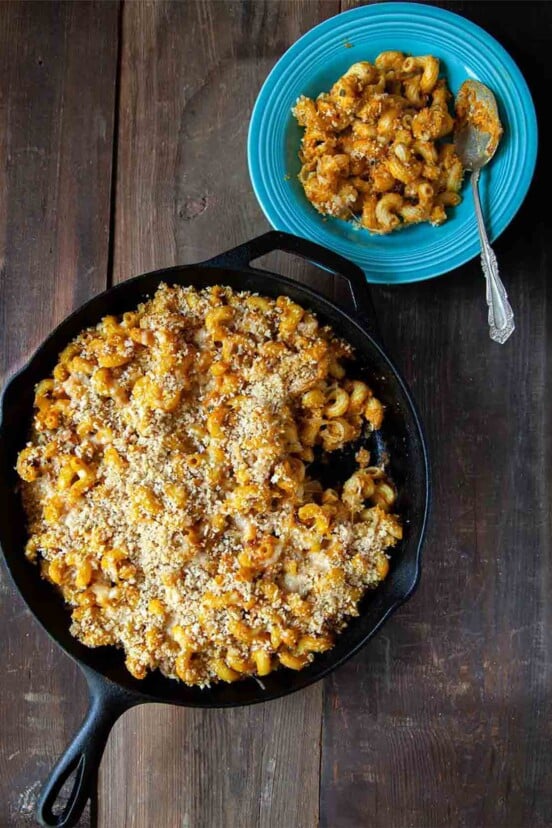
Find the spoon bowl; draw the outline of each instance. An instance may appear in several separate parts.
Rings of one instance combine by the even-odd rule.
[[[469,80],[463,83],[456,99],[456,109],[458,120],[458,124],[455,131],[455,149],[465,169],[472,172],[482,167],[490,161],[496,152],[503,130],[500,120],[496,98],[490,89],[479,81]]]

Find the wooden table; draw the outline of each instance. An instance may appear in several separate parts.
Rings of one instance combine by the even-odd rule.
[[[550,350],[551,313],[549,201],[550,153],[545,152],[522,210],[495,245],[517,318],[517,333],[503,348],[487,339],[483,281],[477,260],[438,281],[372,290],[383,338],[410,383],[425,421],[433,460],[434,503],[421,584],[415,596],[358,656],[322,683],[289,698],[256,707],[220,712],[149,706],[129,711],[114,728],[102,765],[97,798],[80,823],[108,828],[312,828],[408,828],[508,828],[552,825],[552,644],[550,530],[551,461]],[[309,28],[351,4],[337,0],[267,0],[263,2],[3,3],[0,12],[0,129],[1,371],[8,376],[73,307],[115,282],[147,270],[203,259],[268,229],[248,181],[245,148],[249,114],[263,79],[285,49]],[[1,570],[3,662],[0,716],[0,827],[30,826],[39,787],[85,711],[85,684],[79,672],[36,625]],[[550,107],[552,7],[550,3],[441,3],[482,25],[508,48],[529,82],[538,108]],[[281,256],[271,259],[272,266],[317,284],[319,271]]]

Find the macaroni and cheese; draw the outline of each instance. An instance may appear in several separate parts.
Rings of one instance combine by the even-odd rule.
[[[301,95],[292,110],[300,126],[305,128],[299,155],[302,166],[299,176],[307,198],[320,213],[341,218],[358,220],[361,226],[376,234],[386,234],[406,225],[424,222],[439,225],[447,220],[446,208],[457,205],[461,200],[459,193],[463,176],[463,168],[452,144],[440,141],[453,132],[454,120],[448,109],[450,94],[445,80],[439,77],[440,61],[432,56],[408,56],[398,51],[384,51],[377,56],[374,63],[356,62],[334,85],[329,93],[322,93],[314,100]]]
[[[157,667],[168,676],[205,687],[215,680],[233,681],[248,675],[264,676],[280,665],[299,671],[318,653],[328,649],[365,592],[385,578],[389,566],[387,552],[402,535],[401,523],[392,513],[396,490],[382,467],[372,466],[366,448],[357,451],[357,469],[341,487],[326,488],[310,474],[309,465],[316,455],[342,448],[365,430],[380,428],[384,409],[365,382],[347,377],[342,361],[352,356],[352,348],[285,295],[275,300],[218,286],[206,289],[161,285],[153,298],[121,317],[107,316],[95,327],[84,330],[61,354],[52,376],[37,384],[31,437],[17,461],[29,526],[27,558],[40,564],[43,576],[59,587],[72,612],[72,633],[87,646],[116,645],[124,648],[128,670],[138,679]]]

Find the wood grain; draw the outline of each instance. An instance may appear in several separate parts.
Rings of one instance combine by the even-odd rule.
[[[42,338],[74,307],[105,286],[107,258],[117,33],[117,5],[110,2],[67,4],[45,3],[3,3],[0,7],[0,309],[0,372],[7,377],[32,351]],[[86,689],[77,668],[53,645],[32,618],[8,581],[4,568],[0,572],[0,627],[4,641],[0,705],[0,827],[11,828],[34,824],[33,813],[39,789],[83,714],[86,703]],[[89,825],[88,814],[80,824]]]
[[[165,266],[202,260],[268,229],[249,186],[245,149],[250,110],[266,74],[283,51],[305,30],[338,10],[337,2],[195,3],[133,3],[124,5],[114,250],[114,281]],[[127,713],[117,725],[105,755],[100,776],[98,824],[103,828],[136,828],[189,826],[195,828],[292,826],[310,828],[318,823],[322,685],[300,694],[259,707],[221,711],[190,711],[160,706],[137,708]],[[274,254],[269,262],[306,279],[320,277],[316,270]]]
[[[551,310],[548,261],[552,244],[540,206],[546,199],[544,180],[550,180],[550,162],[541,156],[533,188],[520,213],[494,246],[517,318],[517,331],[504,347],[487,339],[484,285],[477,260],[448,276],[431,283],[372,291],[385,342],[410,383],[425,422],[432,457],[434,496],[421,585],[410,603],[393,618],[368,648],[329,680],[325,700],[321,794],[321,825],[343,828],[430,828],[444,826],[527,828],[552,825],[551,629],[550,618],[550,475],[551,471],[550,384]],[[497,15],[494,3],[442,3],[482,25],[505,45],[523,70],[542,112],[548,104],[551,9],[548,4],[507,4],[508,16]]]
[[[86,813],[80,825],[107,828],[423,828],[540,828],[552,826],[552,660],[550,483],[552,468],[550,366],[552,314],[548,276],[551,241],[544,209],[551,172],[548,153],[541,153],[534,185],[520,213],[494,246],[518,321],[515,336],[503,348],[487,340],[483,284],[477,261],[430,283],[373,290],[384,343],[409,381],[423,416],[432,457],[435,497],[419,591],[363,652],[322,684],[268,705],[225,711],[188,710],[156,705],[132,710],[116,724],[102,764],[97,815]],[[250,110],[263,80],[280,55],[296,38],[321,20],[358,3],[353,0],[190,1],[186,2],[127,2],[124,7],[118,64],[118,12],[116,3],[0,3],[0,373],[7,376],[66,312],[105,285],[154,268],[201,260],[269,229],[249,187],[245,147]],[[34,624],[1,570],[0,619],[4,645],[4,669],[0,686],[0,828],[29,827],[39,787],[81,718],[86,690],[78,672]],[[438,4],[473,19],[498,38],[518,62],[533,91],[542,122],[549,108],[551,4],[531,2],[494,2],[448,2]],[[346,303],[349,295],[342,282],[281,254],[270,254],[264,264],[314,284]],[[110,191],[112,153],[115,157],[115,191]]]

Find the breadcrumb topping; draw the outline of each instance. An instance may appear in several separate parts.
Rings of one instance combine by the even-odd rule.
[[[301,670],[318,653],[331,647],[367,588],[373,588],[388,574],[387,552],[403,534],[398,518],[390,513],[397,493],[382,468],[371,467],[367,450],[357,452],[358,469],[342,487],[326,490],[309,472],[316,453],[329,453],[356,439],[364,429],[380,428],[384,409],[364,382],[348,378],[341,360],[353,358],[352,348],[305,310],[283,295],[275,300],[218,286],[202,290],[162,284],[153,298],[121,317],[106,317],[95,327],[84,330],[62,353],[51,377],[38,384],[30,440],[19,456],[17,465],[29,524],[28,558],[40,564],[43,576],[58,586],[72,611],[71,633],[88,646],[115,645],[124,648],[128,670],[139,679],[156,668],[169,677],[200,686],[268,673],[278,667]]]

